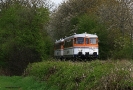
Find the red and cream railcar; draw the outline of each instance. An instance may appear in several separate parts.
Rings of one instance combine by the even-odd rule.
[[[98,36],[94,34],[90,34],[84,33],[82,34],[76,34],[69,37],[66,37],[64,40],[64,45],[63,56],[67,58],[79,58],[79,57],[83,59],[85,58],[94,57],[98,57]]]
[[[67,58],[71,59],[72,58],[74,59],[79,58],[86,59],[92,57],[97,58],[99,53],[98,50],[99,52],[98,47],[98,36],[95,34],[90,34],[85,33],[81,34],[75,34],[71,36],[67,37],[62,40],[62,42],[60,41],[54,42],[56,43],[60,42],[60,49],[56,50],[55,49],[55,54],[56,58],[58,55],[58,57],[60,56],[62,58]]]

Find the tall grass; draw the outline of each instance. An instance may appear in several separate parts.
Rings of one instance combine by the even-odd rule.
[[[131,73],[132,73],[132,63],[131,63],[128,61],[123,61],[125,62],[119,61],[103,61],[95,60],[97,61],[87,62],[71,62],[53,61],[47,61],[31,64],[30,64],[26,70],[24,75],[33,76],[38,80],[47,82],[48,87],[56,87],[56,89],[63,90],[120,90],[133,89],[133,84],[132,80],[133,80]]]

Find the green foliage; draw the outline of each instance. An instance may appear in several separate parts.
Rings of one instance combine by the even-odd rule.
[[[119,38],[115,40],[114,48],[115,49],[111,51],[113,51],[113,56],[112,54],[113,58],[124,59],[124,58],[127,59],[132,59],[132,53],[133,55],[132,49],[133,51],[132,46],[128,37],[127,38],[119,37]]]
[[[90,14],[95,13],[99,5],[99,0],[93,1],[95,0],[69,0],[66,2],[64,2],[61,4],[59,6],[54,12],[52,15],[52,19],[50,25],[51,29],[50,27],[50,32],[51,30],[53,31],[52,36],[54,37],[53,39],[55,40],[61,38],[65,36],[67,36],[73,33],[77,33],[75,31],[77,30],[77,26],[76,25],[78,20],[77,17],[78,17],[85,14],[90,13]]]
[[[60,90],[64,89],[67,90],[78,90],[76,89],[83,90],[103,90],[105,89],[114,90],[114,88],[117,90],[127,88],[132,88],[133,83],[132,82],[131,76],[130,76],[132,71],[131,70],[131,63],[127,61],[119,62],[104,61],[100,61],[96,60],[98,61],[86,62],[70,62],[52,61],[47,61],[38,63],[30,64],[26,70],[24,74],[24,75],[31,76],[35,77],[37,80],[46,81],[49,88],[50,87],[56,87]],[[119,87],[116,87],[117,86]]]
[[[11,70],[12,74],[21,75],[21,74],[28,64],[33,62],[40,61],[43,59],[47,59],[49,57],[50,51],[47,49],[51,48],[52,44],[51,45],[51,40],[47,34],[47,30],[43,28],[47,26],[46,25],[49,19],[49,12],[47,8],[46,7],[38,6],[29,6],[28,2],[27,5],[22,5],[24,4],[17,0],[16,1],[12,1],[11,0],[12,4],[8,3],[10,4],[5,8],[3,8],[0,14],[1,18],[0,19],[0,51],[1,49],[0,56],[0,65],[6,66]]]
[[[90,15],[84,14],[86,15],[81,15],[83,16],[79,17],[79,23],[77,25],[78,29],[77,33],[81,33],[86,32],[91,33],[95,33],[96,28],[97,30],[98,24],[96,20],[96,16],[95,18],[94,15]]]

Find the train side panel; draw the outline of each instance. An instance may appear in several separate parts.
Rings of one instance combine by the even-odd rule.
[[[59,49],[54,51],[54,56],[59,57],[59,56],[63,56],[63,49]]]
[[[64,48],[64,54],[63,52],[64,56],[65,57],[73,57],[74,53],[74,48],[72,47],[68,47],[70,48]]]
[[[75,47],[74,49],[74,53],[75,55],[79,53],[77,52],[82,52],[83,56],[84,55],[88,52],[89,52],[89,55],[93,55],[94,52],[96,52],[98,56],[99,52],[98,54],[98,48],[96,47]]]
[[[67,58],[67,57],[71,57],[72,58],[76,56],[77,58],[79,56],[79,52],[82,52],[82,56],[84,57],[87,56],[88,53],[88,57],[98,57],[99,52],[98,54],[98,48],[96,47],[71,47],[69,48],[65,48],[63,51],[63,56]]]

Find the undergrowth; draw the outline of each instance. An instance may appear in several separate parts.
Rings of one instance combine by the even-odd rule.
[[[128,61],[104,61],[94,60],[96,61],[86,62],[75,62],[51,61],[47,61],[36,63],[30,64],[26,70],[24,74],[24,75],[28,76],[32,76],[36,78],[38,80],[47,82],[48,87],[56,87],[56,89],[61,90],[128,90],[133,90],[133,81],[132,83],[133,78],[132,63]]]

